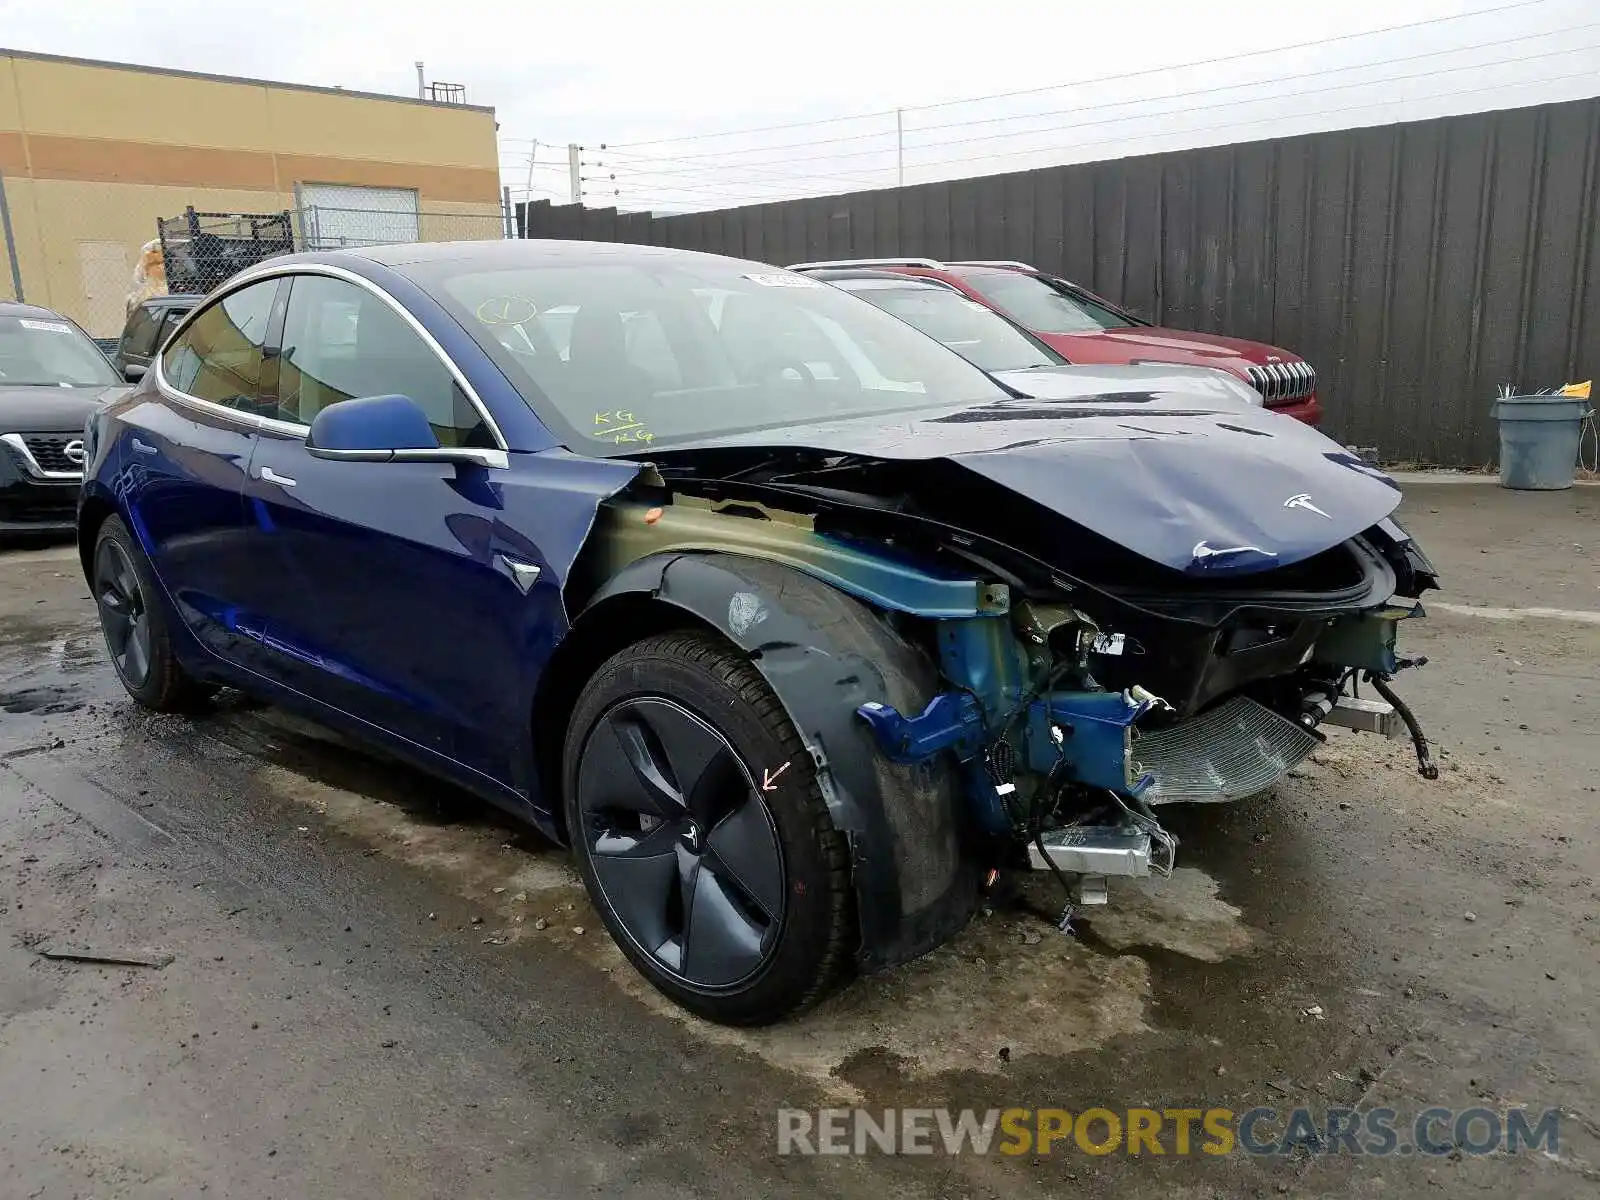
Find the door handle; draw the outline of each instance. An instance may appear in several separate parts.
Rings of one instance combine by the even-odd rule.
[[[257,473],[258,477],[263,481],[285,487],[296,487],[296,480],[278,473],[269,466],[262,466]]]
[[[130,443],[132,449],[136,452],[143,454],[153,455],[157,453],[157,448],[142,441],[136,437],[132,437]]]

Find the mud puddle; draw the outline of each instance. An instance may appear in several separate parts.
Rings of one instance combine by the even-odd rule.
[[[1233,806],[1197,806],[1171,816],[1184,841],[1172,877],[1112,881],[1110,905],[1079,911],[1074,938],[1054,928],[1064,900],[1053,877],[1027,874],[954,940],[915,963],[856,981],[805,1017],[772,1030],[730,1030],[689,1017],[649,987],[617,950],[587,899],[569,856],[506,816],[418,772],[373,757],[325,731],[274,710],[242,703],[224,708],[208,732],[241,753],[265,795],[282,801],[290,820],[301,809],[307,832],[322,826],[426,876],[469,903],[478,920],[460,925],[459,935],[519,955],[560,954],[588,964],[630,999],[716,1046],[739,1050],[820,1087],[843,1102],[860,1102],[897,1083],[973,1074],[997,1076],[1022,1068],[1045,1072],[1073,1053],[1133,1043],[1154,1046],[1179,1026],[1205,1034],[1209,1015],[1186,1012],[1182,996],[1204,976],[1210,1006],[1226,1007],[1226,995],[1257,991],[1281,973],[1278,920],[1285,894],[1320,892],[1329,833],[1295,817],[1315,809],[1355,821],[1375,807],[1445,806],[1467,812],[1495,777],[1492,765],[1464,762],[1433,786],[1417,778],[1403,746],[1364,738],[1334,739],[1279,791]],[[1332,982],[1333,968],[1313,966],[1319,977],[1300,981],[1309,992]]]
[[[574,955],[603,973],[621,993],[712,1043],[746,1052],[846,1099],[864,1098],[859,1084],[887,1063],[903,1079],[924,1079],[956,1072],[998,1073],[1029,1056],[1057,1057],[1146,1032],[1152,973],[1140,951],[1146,948],[1208,964],[1248,953],[1256,939],[1238,909],[1218,899],[1218,884],[1199,869],[1181,868],[1169,879],[1127,881],[1114,889],[1112,906],[1093,910],[1094,943],[1063,934],[1054,926],[1064,899],[1053,877],[1023,875],[1015,891],[986,908],[959,937],[913,964],[857,980],[805,1017],[775,1029],[731,1030],[688,1016],[645,983],[614,945],[586,896],[569,854],[456,793],[402,768],[378,781],[359,778],[365,756],[318,730],[269,710],[248,719],[253,731],[226,740],[257,758],[256,778],[271,793],[311,812],[334,830],[433,878],[477,908],[482,923],[463,927],[462,934],[513,951]]]
[[[80,615],[70,618],[12,616],[0,623],[0,754],[12,753],[52,739],[59,722],[48,720],[88,708],[97,701],[116,698],[123,694],[105,660],[105,651],[97,623]]]

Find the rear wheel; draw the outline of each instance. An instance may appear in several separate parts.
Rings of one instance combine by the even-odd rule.
[[[215,687],[192,679],[179,663],[172,647],[166,611],[148,561],[120,518],[112,515],[101,525],[96,538],[91,575],[93,591],[108,652],[117,675],[132,698],[144,706],[159,711],[193,710],[215,692]]]
[[[661,991],[699,1015],[730,1024],[762,1024],[780,1019],[815,1002],[843,975],[850,961],[853,916],[845,840],[831,822],[808,755],[788,716],[759,673],[736,649],[708,632],[672,632],[636,644],[606,662],[583,689],[569,727],[564,752],[565,815],[585,885],[609,930],[628,958]]]

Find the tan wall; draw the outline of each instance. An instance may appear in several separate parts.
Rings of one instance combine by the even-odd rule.
[[[80,181],[18,179],[8,175],[5,183],[27,300],[69,314],[97,336],[111,336],[121,330],[139,247],[156,236],[158,219],[178,215],[190,204],[212,211],[271,211],[291,207],[292,198],[282,193],[181,187],[93,183]]]
[[[296,184],[312,182],[415,189],[424,239],[494,236],[501,210],[494,115],[489,110],[35,57],[0,50],[0,162],[27,299],[69,313],[100,337],[117,333],[139,246],[155,236],[157,218],[178,216],[191,206],[203,211],[269,212],[294,206]],[[0,298],[11,292],[9,266],[0,247]]]

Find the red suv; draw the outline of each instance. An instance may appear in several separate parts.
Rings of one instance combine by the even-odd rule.
[[[865,267],[939,279],[1018,323],[1074,363],[1125,365],[1146,362],[1207,366],[1233,372],[1261,394],[1265,406],[1314,426],[1320,423],[1324,412],[1316,393],[1316,371],[1298,355],[1271,346],[1235,338],[1155,327],[1076,285],[1016,261],[968,261],[944,263],[926,258],[842,260],[795,264],[788,269],[799,271]]]

